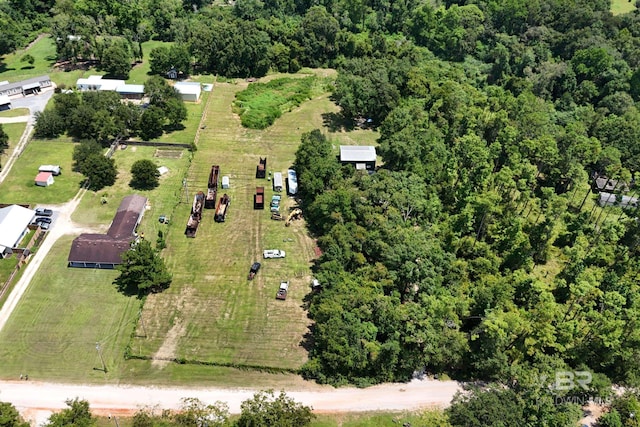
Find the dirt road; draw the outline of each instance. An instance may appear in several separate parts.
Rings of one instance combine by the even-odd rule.
[[[64,399],[77,397],[88,400],[94,413],[102,415],[112,415],[131,416],[138,408],[176,409],[180,406],[180,398],[195,397],[206,403],[218,401],[227,402],[232,413],[239,413],[241,402],[252,397],[254,390],[199,388],[162,388],[123,386],[94,386],[45,383],[17,380],[0,382],[0,401],[7,401],[13,404],[33,423],[41,424],[54,411],[65,407]],[[298,401],[311,406],[318,412],[355,412],[379,410],[412,410],[429,407],[446,407],[459,389],[459,383],[452,381],[415,380],[406,384],[388,384],[362,389],[353,388],[327,389],[327,391],[287,391],[288,395]]]

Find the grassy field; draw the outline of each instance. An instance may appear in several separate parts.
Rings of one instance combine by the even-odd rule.
[[[636,9],[635,1],[631,0],[611,0],[611,11],[613,15],[617,15],[627,13],[632,11]]]
[[[15,163],[10,173],[0,187],[0,199],[5,203],[54,204],[63,203],[73,198],[79,189],[82,178],[80,174],[72,171],[72,155],[74,144],[69,142],[34,140],[29,143],[24,151]],[[33,184],[40,164],[55,164],[61,166],[63,173],[55,178],[54,185],[47,187],[40,187]]]
[[[0,155],[0,164],[3,164],[10,155],[12,151],[15,146],[19,141],[26,127],[26,123],[7,123],[1,125],[4,132],[6,132],[9,138],[9,147],[4,154]]]
[[[312,89],[317,79],[313,76],[302,79],[284,78],[274,79],[266,83],[253,83],[246,89],[237,93],[234,103],[234,111],[240,115],[242,125],[248,128],[257,129],[263,129],[271,125],[284,113],[293,109],[312,96]]]
[[[130,166],[136,159],[149,158],[171,170],[161,178],[161,187],[149,192],[139,192],[149,198],[150,206],[139,229],[154,243],[159,229],[166,232],[168,246],[162,253],[174,277],[173,285],[163,294],[149,296],[144,306],[141,323],[132,324],[138,306],[115,292],[111,283],[114,273],[64,268],[71,238],[58,243],[0,338],[2,342],[21,344],[0,354],[7,368],[0,368],[0,377],[11,377],[15,369],[27,370],[42,378],[76,381],[117,381],[146,384],[222,384],[234,386],[283,387],[317,387],[292,374],[273,374],[245,368],[258,367],[295,370],[306,361],[306,350],[300,345],[309,325],[302,300],[309,290],[313,242],[308,236],[303,222],[295,222],[287,229],[282,222],[271,221],[268,210],[253,211],[252,196],[257,185],[266,186],[268,199],[272,193],[268,181],[254,179],[259,156],[267,156],[269,172],[284,171],[291,166],[302,133],[322,126],[327,119],[322,115],[338,111],[325,93],[284,115],[265,131],[244,129],[230,107],[236,93],[247,86],[243,83],[219,83],[202,103],[189,105],[190,118],[183,132],[195,135],[204,109],[206,115],[196,151],[165,150],[131,145],[113,155],[120,172],[116,184],[99,192],[85,194],[72,219],[81,224],[107,226],[122,196],[135,192],[128,187]],[[231,188],[226,190],[232,201],[226,223],[213,223],[213,210],[206,210],[196,239],[188,239],[183,235],[193,196],[198,191],[205,191],[211,164],[220,164],[222,175],[230,176]],[[97,355],[94,347],[84,348],[71,357],[69,348],[80,345],[77,340],[53,345],[42,337],[48,333],[62,342],[71,331],[85,343],[94,344],[107,329],[115,337],[103,346],[110,370],[107,375],[98,371],[82,372],[77,369],[95,368]],[[47,318],[48,307],[72,306],[87,312],[106,303],[111,314],[100,321],[71,313]],[[377,135],[369,131],[331,131],[324,127],[336,146],[342,143],[372,143]],[[62,161],[70,156],[72,144],[36,141],[30,146],[35,157],[45,144],[59,144],[60,161],[49,159],[66,167],[63,178],[71,167]],[[66,283],[81,286],[86,282],[101,292],[83,292],[79,295],[56,288]],[[15,196],[19,189],[7,190],[8,184],[20,182],[20,171],[39,161],[17,167],[0,191]],[[287,259],[261,260],[262,249],[277,248],[287,251]],[[286,302],[274,299],[280,280],[290,280],[290,292]],[[259,259],[264,265],[254,281],[248,282],[246,278],[250,264]],[[128,344],[132,355],[156,360],[121,360]],[[170,363],[163,359],[177,358],[215,365]],[[159,215],[168,215],[172,222],[165,226],[156,220]],[[283,210],[293,206],[295,201],[285,198]],[[30,325],[23,333],[18,326],[25,321]],[[55,351],[63,351],[64,358],[56,358]],[[189,143],[185,136],[171,139]],[[55,276],[54,292],[48,283]],[[46,293],[46,304],[38,301]],[[181,186],[186,176],[187,191]],[[39,361],[33,355],[42,353]],[[37,313],[28,321],[30,312]],[[109,203],[100,203],[104,196]]]
[[[119,375],[119,369],[123,363],[122,350],[130,332],[130,325],[139,309],[138,299],[121,296],[110,283],[118,273],[113,271],[66,268],[66,260],[72,239],[69,235],[57,242],[42,266],[5,327],[0,333],[0,340],[3,344],[0,348],[0,377],[15,378],[21,373],[27,373],[33,378],[43,378],[73,381],[87,381],[98,382]],[[96,349],[96,343],[100,343],[108,372],[104,373]]]
[[[29,109],[25,108],[14,108],[8,110],[0,111],[0,117],[15,117],[29,115]]]
[[[150,70],[149,57],[150,59],[150,52],[155,48],[162,46],[169,46],[174,43],[151,40],[153,41],[147,41],[142,44],[143,52],[143,62],[134,66],[130,72],[127,82],[133,84],[143,84],[149,77],[148,73]]]

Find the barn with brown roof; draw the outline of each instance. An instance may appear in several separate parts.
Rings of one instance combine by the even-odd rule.
[[[146,208],[147,198],[139,195],[131,195],[124,198],[117,210],[111,225],[106,234],[82,234],[73,241],[68,260],[68,267],[113,269],[116,265],[121,264],[121,255],[128,250],[135,237],[135,231],[143,216]]]

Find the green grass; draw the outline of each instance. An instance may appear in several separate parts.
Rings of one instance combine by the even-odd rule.
[[[632,11],[636,9],[635,1],[623,0],[611,0],[611,11],[613,15],[617,15],[627,13]]]
[[[72,155],[75,144],[69,142],[33,140],[28,145],[13,166],[11,172],[0,186],[0,199],[5,203],[54,204],[63,203],[73,198],[79,189],[82,179],[82,175],[72,171]],[[63,171],[61,175],[56,176],[54,184],[48,187],[39,187],[34,184],[34,179],[38,172],[38,167],[42,164],[53,164],[60,165]]]
[[[25,116],[30,114],[28,109],[26,108],[13,108],[15,109],[3,110],[5,111],[0,111],[0,117],[14,117]]]
[[[17,144],[22,136],[26,127],[26,123],[6,123],[0,125],[7,134],[9,138],[9,143],[10,147],[4,155],[9,155],[11,148]]]
[[[304,78],[279,78],[263,83],[253,83],[246,89],[236,94],[235,109],[240,116],[242,125],[252,129],[264,129],[272,125],[285,111],[290,111],[312,96],[312,89],[316,80],[316,76]]]
[[[112,291],[113,273],[63,268],[70,245],[70,239],[58,243],[35,280],[35,289],[55,276],[55,285],[46,297],[46,304],[56,307],[74,307],[80,310],[107,305],[112,313],[97,329],[110,328],[117,338],[109,347],[109,370],[107,381],[162,385],[190,383],[266,387],[319,387],[291,374],[276,374],[228,367],[170,363],[162,366],[147,360],[122,360],[125,346],[129,343],[131,354],[152,357],[164,346],[166,356],[219,364],[269,367],[279,369],[298,369],[308,356],[300,344],[309,326],[302,300],[309,290],[313,243],[300,220],[287,229],[282,222],[271,221],[268,210],[256,211],[252,209],[252,196],[257,184],[267,187],[267,199],[272,195],[268,181],[255,179],[255,167],[260,156],[267,156],[269,171],[285,171],[292,163],[302,133],[323,126],[323,114],[338,111],[326,94],[303,103],[265,130],[244,129],[230,107],[237,92],[247,87],[245,82],[237,84],[216,84],[207,104],[192,104],[186,129],[197,130],[200,117],[198,110],[207,106],[205,128],[201,129],[197,152],[191,153],[185,150],[181,159],[153,158],[156,148],[131,146],[114,154],[119,173],[116,184],[99,192],[85,194],[72,219],[80,224],[107,228],[122,197],[135,192],[128,187],[130,166],[137,159],[150,158],[172,171],[161,179],[161,186],[151,192],[137,192],[148,197],[151,204],[138,230],[155,243],[158,230],[166,231],[168,246],[162,254],[175,279],[167,292],[147,298],[142,314],[144,322],[128,323],[136,311],[128,300]],[[1,342],[20,343],[16,350],[6,349],[0,352],[0,360],[7,360],[7,368],[0,368],[0,377],[13,377],[15,369],[37,373],[40,378],[74,381],[103,381],[104,373],[79,373],[64,348],[62,363],[52,354],[60,349],[49,342],[41,343],[47,333],[55,337],[72,332],[90,346],[77,351],[78,367],[93,369],[98,357],[91,342],[99,338],[87,316],[80,319],[64,317],[66,323],[44,316],[48,308],[39,301],[39,290],[25,296],[12,323],[0,336]],[[221,165],[221,175],[231,176],[231,204],[226,223],[213,223],[213,210],[206,210],[196,239],[188,239],[183,235],[194,192],[205,189],[211,164]],[[331,132],[336,146],[343,143],[374,141],[374,132]],[[58,291],[63,282],[83,287],[85,282],[108,293],[82,293],[77,299],[72,292]],[[287,259],[262,261],[261,252],[268,247],[287,250]],[[283,279],[291,280],[290,293],[287,301],[276,301],[274,297],[279,283]],[[263,262],[263,268],[252,282],[246,280],[249,265],[256,260]],[[72,144],[33,141],[34,157],[44,144],[59,144],[58,152],[67,148],[70,160]],[[157,222],[158,215],[168,215],[172,222],[167,226]],[[20,159],[26,170],[41,161]],[[189,197],[185,197],[181,182],[186,175]],[[284,197],[283,210],[293,205],[293,201]],[[27,322],[29,326],[22,333],[16,325]],[[123,319],[116,328],[113,323],[118,316]],[[135,329],[135,335],[130,342],[121,337],[129,337]],[[32,355],[38,353],[44,354],[38,362]],[[0,198],[6,186],[6,182],[0,185]],[[22,353],[29,355],[23,360],[18,356]],[[99,203],[104,195],[108,204]],[[26,321],[28,309],[33,317]]]
[[[204,112],[207,100],[211,93],[203,91],[199,103],[189,102],[184,102],[187,109],[187,119],[184,123],[184,129],[172,131],[168,133],[165,133],[160,137],[155,140],[165,142],[173,142],[190,144],[194,141],[200,122],[200,120]]]
[[[17,81],[41,75],[50,73],[52,67],[55,62],[55,45],[52,38],[48,37],[43,37],[26,50],[21,50],[0,57],[0,80]],[[32,67],[27,62],[20,62],[20,59],[27,53],[33,56],[35,61]]]
[[[150,59],[150,52],[155,48],[162,46],[170,46],[174,43],[151,40],[153,41],[147,41],[142,44],[143,52],[143,62],[135,65],[132,69],[129,74],[129,78],[126,82],[133,84],[143,84],[150,77],[148,73],[150,70],[149,57]]]
[[[17,264],[18,259],[16,255],[6,259],[0,259],[0,290],[14,269]],[[0,306],[1,308],[1,303]]]
[[[72,238],[68,235],[55,244],[0,335],[0,358],[3,362],[0,366],[0,377],[15,378],[21,373],[27,373],[34,379],[44,378],[71,381],[101,381],[119,376],[122,363],[122,349],[129,335],[131,323],[140,307],[137,299],[121,296],[110,283],[116,276],[116,271],[66,268],[66,262]],[[108,370],[106,374],[100,370],[102,366],[96,350],[97,341],[101,344],[102,351]]]

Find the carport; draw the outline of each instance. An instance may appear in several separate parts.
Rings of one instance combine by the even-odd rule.
[[[29,83],[22,86],[22,92],[24,96],[31,94],[36,94],[40,92],[41,90],[41,85],[38,81],[33,83]]]

